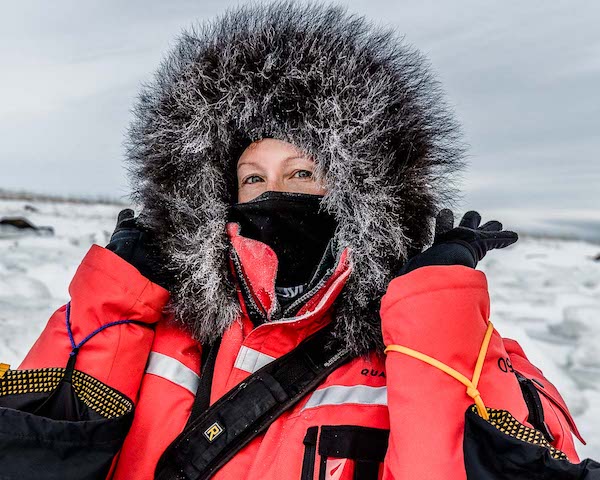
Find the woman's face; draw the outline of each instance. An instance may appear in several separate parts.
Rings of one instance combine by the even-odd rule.
[[[320,181],[315,180],[313,174],[315,166],[313,160],[306,156],[293,145],[287,142],[270,138],[264,138],[249,145],[239,158],[237,165],[238,202],[242,203],[250,201],[266,191],[277,191],[323,195],[326,191],[324,184]]]

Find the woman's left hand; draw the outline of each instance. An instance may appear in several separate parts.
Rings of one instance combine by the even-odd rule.
[[[470,211],[465,214],[457,227],[454,227],[454,219],[453,212],[448,209],[442,209],[436,217],[435,234],[433,245],[423,252],[418,254],[407,261],[398,274],[402,275],[422,266],[439,265],[462,265],[474,268],[489,250],[508,247],[519,239],[516,232],[502,230],[502,224],[494,219],[480,226],[481,216],[477,211]]]

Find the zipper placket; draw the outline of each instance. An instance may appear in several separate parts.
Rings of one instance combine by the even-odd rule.
[[[244,299],[247,306],[249,315],[255,324],[262,324],[268,321],[266,312],[262,306],[259,306],[259,302],[255,300],[254,296],[250,288],[242,267],[241,262],[236,252],[232,250],[230,255],[232,259]]]

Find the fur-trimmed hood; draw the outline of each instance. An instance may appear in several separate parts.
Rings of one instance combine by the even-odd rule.
[[[336,243],[340,248],[349,247],[353,272],[337,304],[336,331],[357,354],[382,345],[378,304],[391,278],[412,251],[420,250],[431,241],[431,222],[437,211],[457,197],[452,176],[463,164],[458,129],[422,56],[390,30],[379,28],[337,6],[285,2],[234,8],[215,20],[185,31],[160,66],[152,81],[144,86],[136,104],[127,142],[127,154],[135,196],[151,226],[158,232],[160,242],[176,275],[171,304],[175,317],[189,327],[196,339],[206,343],[222,333],[238,316],[240,309],[228,269],[226,225],[227,209],[236,199],[235,165],[243,149],[253,141],[267,137],[289,141],[315,159],[317,171],[329,189],[322,203],[337,219]]]

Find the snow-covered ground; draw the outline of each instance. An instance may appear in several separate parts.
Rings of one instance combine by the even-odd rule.
[[[516,245],[501,251],[490,252],[479,267],[487,274],[491,297],[491,319],[502,334],[518,340],[530,358],[561,391],[589,445],[578,448],[582,456],[600,459],[600,263],[592,259],[600,253],[600,246],[585,242],[532,238],[523,236]],[[37,225],[49,225],[55,228],[55,236],[13,236],[0,230],[0,361],[16,366],[38,336],[50,314],[68,299],[67,286],[78,264],[92,243],[106,244],[113,229],[120,206],[0,200],[0,216],[25,216]]]
[[[0,200],[0,217],[24,216],[37,226],[52,226],[55,230],[55,236],[15,235],[0,226],[0,361],[16,366],[37,338],[50,314],[68,299],[68,285],[80,261],[93,243],[106,244],[114,227],[117,215],[121,207],[112,205],[89,205],[70,203],[31,202]],[[36,211],[31,211],[25,206],[32,206]]]

